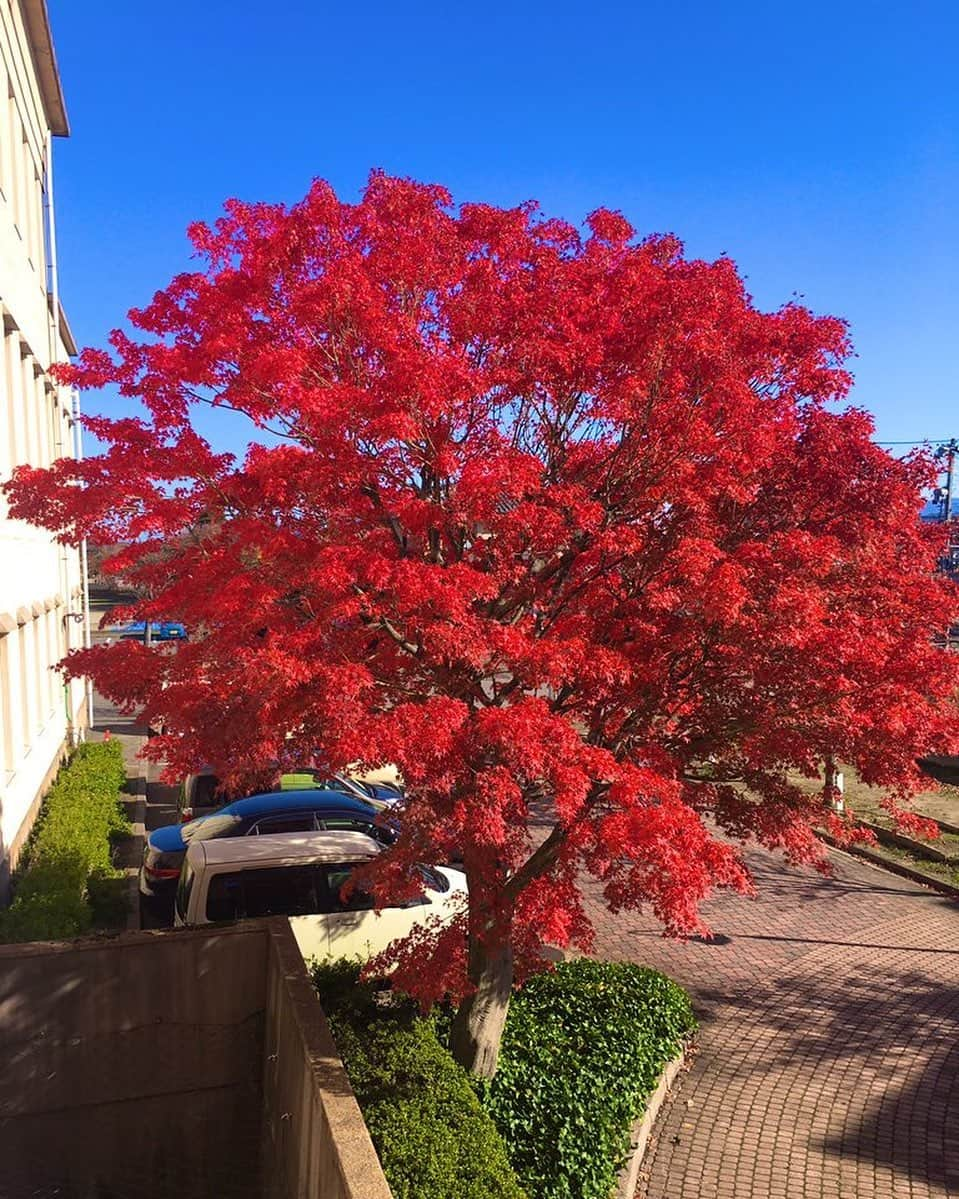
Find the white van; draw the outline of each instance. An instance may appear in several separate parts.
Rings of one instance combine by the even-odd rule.
[[[344,902],[340,892],[354,867],[377,856],[381,847],[367,835],[351,831],[324,831],[193,841],[188,848],[176,895],[175,924],[181,926],[286,914],[304,958],[370,958],[433,916],[446,924],[465,908],[467,889],[464,874],[446,867],[420,867],[424,891],[414,900],[374,911],[372,897],[358,886]]]

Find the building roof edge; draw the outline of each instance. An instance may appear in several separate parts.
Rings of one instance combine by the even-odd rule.
[[[53,41],[46,0],[20,0],[21,9],[35,67],[48,125],[54,136],[69,137],[70,130]]]

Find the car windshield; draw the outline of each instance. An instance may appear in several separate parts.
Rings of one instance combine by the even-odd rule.
[[[215,813],[208,816],[200,817],[184,824],[180,828],[180,834],[184,842],[188,843],[215,838],[226,835],[237,826],[242,823],[242,817],[232,813]]]

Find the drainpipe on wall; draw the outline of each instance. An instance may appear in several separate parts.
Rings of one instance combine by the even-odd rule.
[[[87,539],[83,538],[80,547],[81,582],[82,591],[84,648],[89,648],[92,644],[90,597],[89,591],[88,548]],[[82,428],[80,420],[80,393],[74,386],[71,390],[71,417],[74,440],[74,456],[79,461],[83,459]],[[91,678],[84,676],[85,699],[87,710],[87,728],[92,731],[94,724],[94,698]]]
[[[61,340],[56,228],[53,189],[53,161],[52,138],[48,132],[45,138],[44,148],[45,186],[44,191],[47,243],[47,288],[49,300],[49,345],[48,358],[51,365],[59,361]],[[68,547],[61,544],[59,565],[60,587],[66,609],[62,618],[67,652],[71,649],[70,638],[70,620],[66,615],[72,608]],[[76,726],[69,682],[64,681],[63,686],[68,742],[72,748],[82,740],[83,729]],[[55,451],[58,457],[66,456],[68,450],[63,437],[62,419],[58,416],[54,421]],[[89,625],[89,609],[86,585],[85,565],[81,555],[81,564],[85,630]],[[75,444],[77,439],[75,417],[72,410],[69,415],[72,423]],[[88,710],[92,708],[91,699],[88,695]]]

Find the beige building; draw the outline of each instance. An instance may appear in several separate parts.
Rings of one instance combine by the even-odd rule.
[[[52,139],[69,133],[45,0],[0,0],[0,336],[0,479],[6,480],[17,463],[41,466],[80,451],[70,389],[52,383],[49,366],[76,352],[59,302],[52,178]],[[9,518],[5,502],[0,496],[0,900],[7,891],[8,876],[32,824],[45,789],[67,747],[84,736],[87,704],[82,684],[67,685],[51,667],[90,633],[80,553],[60,547],[44,532]]]

